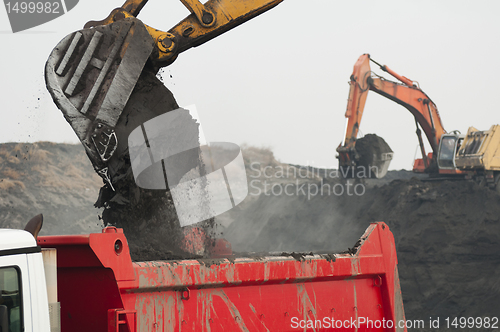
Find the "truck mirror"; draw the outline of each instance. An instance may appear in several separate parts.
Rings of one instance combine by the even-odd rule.
[[[27,224],[23,230],[27,231],[33,235],[36,241],[39,231],[41,230],[43,223],[43,216],[44,215],[40,214],[31,219]]]

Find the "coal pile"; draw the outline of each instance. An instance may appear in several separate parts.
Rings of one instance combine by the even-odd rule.
[[[497,277],[500,270],[500,196],[495,192],[472,182],[460,181],[424,182],[417,180],[403,181],[397,180],[386,186],[375,189],[375,195],[366,198],[365,213],[359,214],[358,221],[383,220],[390,226],[395,238],[398,255],[401,284],[407,317],[411,318],[442,317],[497,317],[500,292],[500,282]]]

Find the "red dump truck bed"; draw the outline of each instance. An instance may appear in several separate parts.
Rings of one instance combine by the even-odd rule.
[[[397,259],[393,235],[385,223],[372,223],[355,247],[346,253],[256,257],[249,258],[132,262],[125,236],[119,228],[105,228],[103,233],[71,236],[47,236],[38,238],[39,246],[57,249],[58,298],[61,306],[61,331],[121,331],[137,332],[166,331],[307,331],[343,330],[348,331],[404,331],[404,314],[397,267]]]

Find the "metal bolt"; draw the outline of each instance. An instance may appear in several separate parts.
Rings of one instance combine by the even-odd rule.
[[[212,14],[207,12],[203,12],[202,19],[203,23],[206,24],[211,24],[213,21],[213,16]]]
[[[114,21],[116,22],[116,21],[125,19],[125,15],[121,12],[119,12],[115,14],[113,18]]]
[[[162,40],[161,38],[161,42],[162,46],[166,48],[167,49],[171,47],[172,43],[172,41],[171,40],[167,38],[163,38]]]
[[[175,46],[174,37],[175,36],[169,33],[167,33],[158,37],[157,42],[157,43],[159,50],[165,53],[172,52]]]

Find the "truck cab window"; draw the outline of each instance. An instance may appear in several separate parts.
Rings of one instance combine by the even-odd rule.
[[[22,328],[21,313],[22,315],[20,280],[20,273],[18,269],[14,267],[4,267],[0,269],[0,332],[21,332]]]

